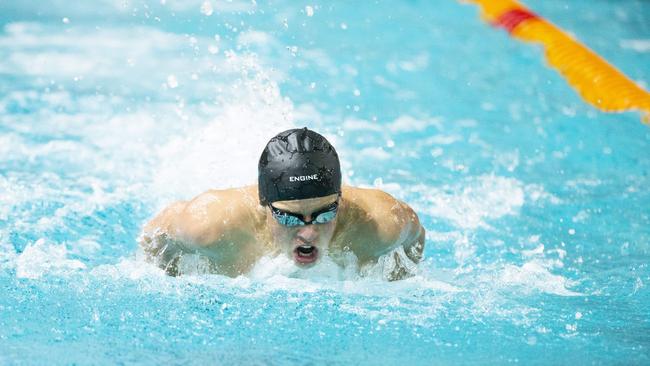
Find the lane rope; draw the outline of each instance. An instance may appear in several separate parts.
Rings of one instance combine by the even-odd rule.
[[[585,101],[604,112],[614,112],[637,111],[641,113],[643,122],[650,124],[650,94],[597,54],[559,28],[540,16],[534,13],[516,0],[460,0],[479,5],[482,11],[482,16],[485,21],[496,27],[503,28],[513,37],[526,42],[542,44],[545,49],[546,58],[549,64],[560,73]]]

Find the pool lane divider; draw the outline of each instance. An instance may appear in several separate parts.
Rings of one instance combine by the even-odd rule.
[[[545,49],[546,58],[550,65],[558,71],[585,101],[604,112],[622,112],[634,110],[640,112],[644,122],[650,124],[650,94],[597,54],[559,28],[540,16],[536,14],[517,1],[513,0],[460,0],[479,5],[482,11],[482,18],[493,26],[505,29],[511,36],[525,42],[536,43],[541,43]]]

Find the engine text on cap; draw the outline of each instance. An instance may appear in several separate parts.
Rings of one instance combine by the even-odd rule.
[[[313,175],[297,176],[290,176],[289,179],[290,182],[299,182],[313,180],[318,180],[318,175],[316,174],[311,174]]]

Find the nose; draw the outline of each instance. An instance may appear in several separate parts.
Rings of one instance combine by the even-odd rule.
[[[297,232],[296,236],[303,241],[311,243],[315,241],[318,237],[318,231],[315,227],[315,225],[306,225],[301,227],[300,227]]]

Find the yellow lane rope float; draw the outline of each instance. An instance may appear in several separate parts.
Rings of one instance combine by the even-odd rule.
[[[604,112],[622,112],[632,110],[636,110],[642,113],[644,122],[650,123],[650,94],[598,55],[554,25],[531,11],[520,3],[514,0],[462,0],[477,4],[482,8],[482,17],[492,25],[503,28],[514,37],[526,42],[541,43],[545,48],[547,60],[568,82],[579,94],[586,101]]]

